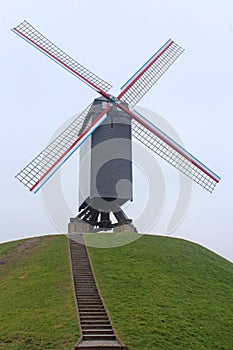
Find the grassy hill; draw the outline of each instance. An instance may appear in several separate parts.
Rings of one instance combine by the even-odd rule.
[[[144,236],[130,244],[116,248],[106,249],[88,248],[100,289],[110,313],[115,328],[122,341],[129,346],[129,350],[187,350],[192,349],[233,350],[233,303],[233,265],[224,259],[196,244],[174,238],[154,236]],[[78,338],[79,334],[70,270],[67,236],[50,236],[8,243],[0,245],[0,349],[29,350],[39,349],[70,350]]]
[[[11,349],[20,350],[48,349],[65,350],[70,350],[79,336],[79,330],[77,324],[77,317],[70,273],[68,244],[66,236],[48,236],[41,238],[36,238],[23,241],[8,243],[0,245],[0,349],[5,350]]]

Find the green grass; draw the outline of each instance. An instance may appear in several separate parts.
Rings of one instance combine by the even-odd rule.
[[[174,238],[154,236],[143,236],[132,243],[116,248],[106,249],[88,248],[101,292],[110,313],[115,328],[121,340],[132,350],[192,350],[233,350],[233,331],[233,265],[224,259],[196,244]],[[79,332],[70,271],[68,244],[66,235],[41,237],[37,239],[0,244],[0,349],[7,350],[50,350],[70,350],[79,337]],[[105,233],[97,238],[101,247],[105,241],[112,243],[112,239]],[[116,235],[117,240],[124,240],[120,235]]]
[[[233,350],[233,267],[231,263],[202,247],[198,245],[182,240],[166,237],[144,236],[133,243],[119,248],[103,249],[89,248],[89,251],[100,289],[110,313],[114,325],[121,339],[128,345],[130,350],[146,350],[157,349],[162,350],[191,349],[202,350],[206,349],[217,350],[224,349]]]
[[[38,349],[45,350],[49,349],[58,350],[70,350],[77,340],[79,336],[79,332],[71,279],[69,261],[69,254],[67,240],[66,236],[52,236],[48,237],[44,237],[24,248],[25,242],[34,242],[30,240],[14,242],[0,245],[0,261],[4,262],[0,267],[0,349],[6,350],[11,349],[17,350]]]

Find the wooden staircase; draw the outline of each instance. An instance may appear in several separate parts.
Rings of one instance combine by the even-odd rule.
[[[84,240],[83,234],[69,234],[69,239],[71,263],[76,300],[80,326],[82,336],[72,350],[82,350],[87,349],[92,350],[96,349],[103,350],[108,350],[113,349],[118,350],[127,350],[127,347],[124,346],[117,337],[114,330],[107,310],[104,304],[97,286],[87,250]]]

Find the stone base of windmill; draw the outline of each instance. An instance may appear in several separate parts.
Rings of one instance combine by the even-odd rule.
[[[70,218],[70,221],[68,225],[68,232],[69,234],[78,233],[89,233],[90,231],[90,225],[83,221],[78,218]]]
[[[127,224],[114,227],[113,232],[117,232],[120,233],[118,232],[127,233],[136,233],[138,232],[135,226],[131,223],[132,224]]]
[[[82,233],[92,233],[100,231],[104,231],[104,229],[98,229],[93,228],[93,227],[82,220],[78,218],[70,218],[70,221],[68,225],[68,232],[69,234]],[[121,225],[117,226],[113,228],[113,232],[132,233],[136,233],[138,232],[135,226],[131,223],[123,225]],[[110,229],[105,229],[106,230],[112,230]]]

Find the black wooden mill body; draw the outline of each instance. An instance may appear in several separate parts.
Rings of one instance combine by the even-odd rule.
[[[132,185],[132,148],[131,119],[129,115],[114,105],[108,113],[106,119],[92,134],[90,138],[85,141],[80,150],[79,195],[79,213],[78,217],[93,226],[97,226],[101,228],[110,228],[120,224],[132,222],[130,221],[120,207],[127,202],[133,200]],[[106,107],[109,101],[103,97],[94,100],[87,116],[87,120],[94,121]],[[110,217],[111,212],[115,217],[118,223],[113,224]]]

